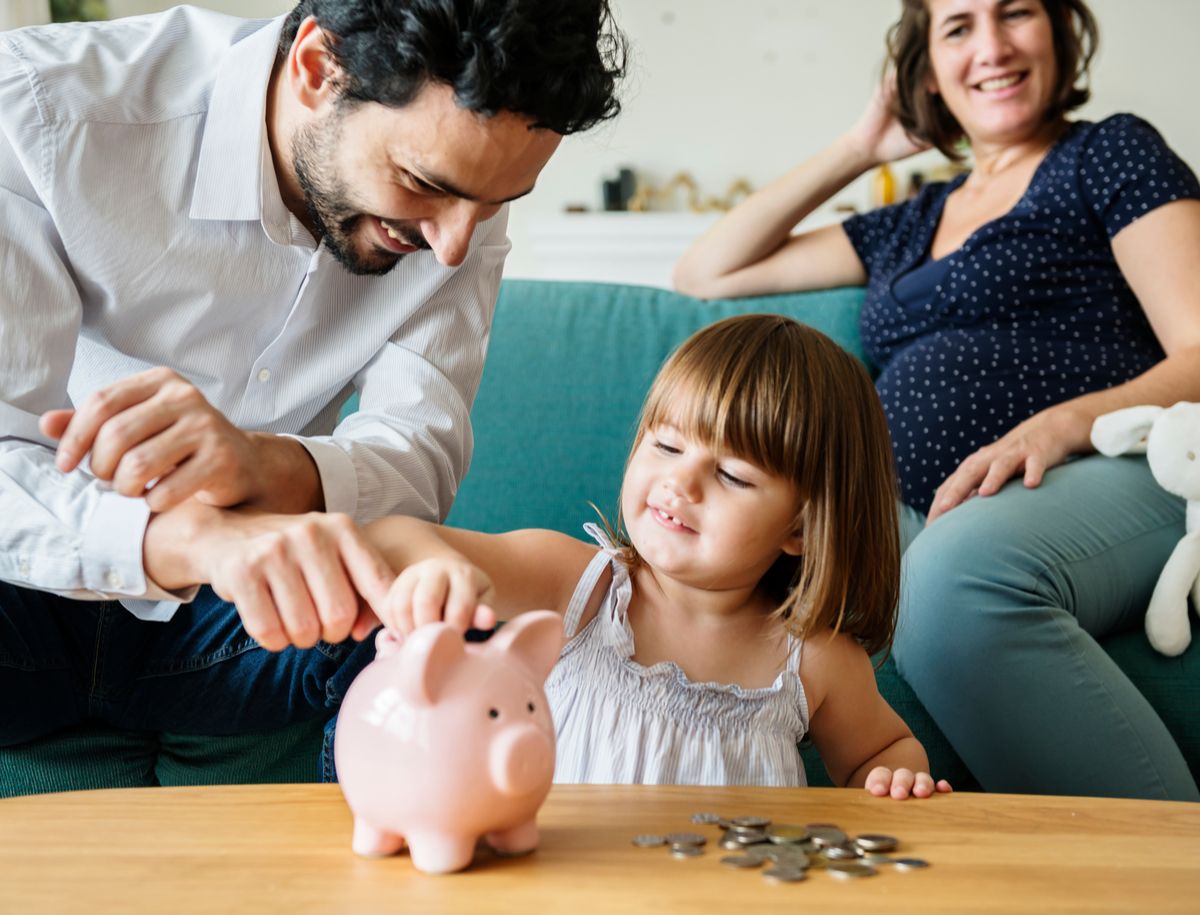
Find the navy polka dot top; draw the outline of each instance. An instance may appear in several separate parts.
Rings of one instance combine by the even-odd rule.
[[[875,383],[887,414],[903,496],[911,506],[927,512],[937,487],[972,452],[996,440],[1029,416],[1059,402],[1128,381],[1165,357],[1138,302],[1117,266],[1110,240],[1141,215],[1183,197],[1200,199],[1200,182],[1151,126],[1133,115],[1118,114],[1099,123],[1075,122],[1044,158],[1019,202],[1005,215],[978,228],[957,251],[934,262],[928,252],[945,202],[966,177],[926,186],[915,200],[849,218],[843,225],[869,276],[861,322],[862,344],[880,372]]]

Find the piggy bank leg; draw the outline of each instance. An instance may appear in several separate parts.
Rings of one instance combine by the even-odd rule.
[[[527,822],[506,830],[489,833],[485,838],[489,846],[498,854],[505,856],[515,856],[527,854],[535,850],[538,844],[538,831],[536,825],[536,821],[531,819]]]
[[[448,836],[443,834],[411,834],[407,837],[411,857],[415,867],[422,872],[433,874],[447,873],[462,870],[470,864],[474,856],[476,841],[475,837]]]
[[[404,846],[404,838],[396,833],[378,829],[360,818],[356,817],[354,823],[352,846],[353,851],[360,855],[370,857],[381,857],[394,854]]]

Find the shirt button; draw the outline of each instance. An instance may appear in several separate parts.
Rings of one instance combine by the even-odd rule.
[[[109,587],[115,590],[121,588],[123,585],[123,579],[119,572],[115,571],[111,571],[107,574],[106,579]]]
[[[264,383],[268,381],[271,375],[270,369],[264,368],[258,372],[257,377],[259,381]]]

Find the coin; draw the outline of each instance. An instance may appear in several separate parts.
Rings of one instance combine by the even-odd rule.
[[[918,858],[893,858],[891,864],[899,871],[904,871],[921,869],[929,867],[929,863],[926,860]]]
[[[748,846],[768,842],[767,834],[761,830],[746,830],[738,832],[730,830],[729,835],[742,845]]]
[[[693,845],[672,845],[670,854],[677,859],[693,858],[704,855],[704,851],[701,847]]]
[[[856,846],[848,845],[830,845],[822,849],[821,853],[827,860],[853,860],[859,858],[862,853]]]
[[[665,845],[666,841],[664,837],[660,835],[650,834],[641,834],[633,836],[632,844],[638,847],[655,847]]]
[[[718,843],[722,849],[739,851],[746,847],[733,836],[727,836],[720,839]]]
[[[896,849],[899,843],[895,837],[879,834],[864,834],[856,837],[853,842],[864,851],[875,852],[888,852]]]
[[[868,852],[863,855],[861,859],[864,863],[875,865],[888,865],[893,864],[896,859],[889,855],[880,853]]]
[[[803,826],[784,824],[773,824],[765,828],[765,833],[771,842],[780,844],[791,843],[803,843],[809,839],[809,830]]]
[[[763,859],[754,856],[744,855],[731,855],[720,858],[720,864],[733,868],[746,869],[760,867],[763,863]]]
[[[832,876],[842,879],[852,879],[876,875],[878,871],[872,866],[856,861],[831,861],[826,865],[826,869]]]
[[[739,816],[730,820],[731,826],[736,827],[746,827],[758,829],[763,829],[771,824],[770,818],[759,816]]]
[[[665,841],[673,845],[679,845],[702,846],[706,844],[707,838],[702,834],[691,832],[672,832],[665,835]]]
[[[781,865],[776,866],[763,871],[763,877],[767,880],[778,883],[784,883],[799,882],[807,879],[807,874],[804,869]]]
[[[809,824],[808,828],[812,842],[819,846],[844,845],[848,840],[848,836],[840,829],[829,824]]]
[[[709,825],[718,824],[722,819],[719,814],[711,813],[695,813],[691,815],[690,820],[693,824],[704,825]]]

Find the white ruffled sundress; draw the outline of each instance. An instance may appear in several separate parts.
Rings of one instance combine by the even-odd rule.
[[[635,643],[627,614],[632,588],[629,573],[612,544],[594,524],[584,528],[602,546],[581,577],[563,619],[567,642],[545,685],[557,732],[556,783],[806,786],[806,778],[797,745],[809,729],[808,703],[798,674],[802,642],[789,635],[788,663],[770,687],[752,689],[730,684],[692,682],[675,662],[660,662],[648,668],[632,660]],[[601,575],[610,566],[613,580],[594,619],[576,633],[582,614]]]

